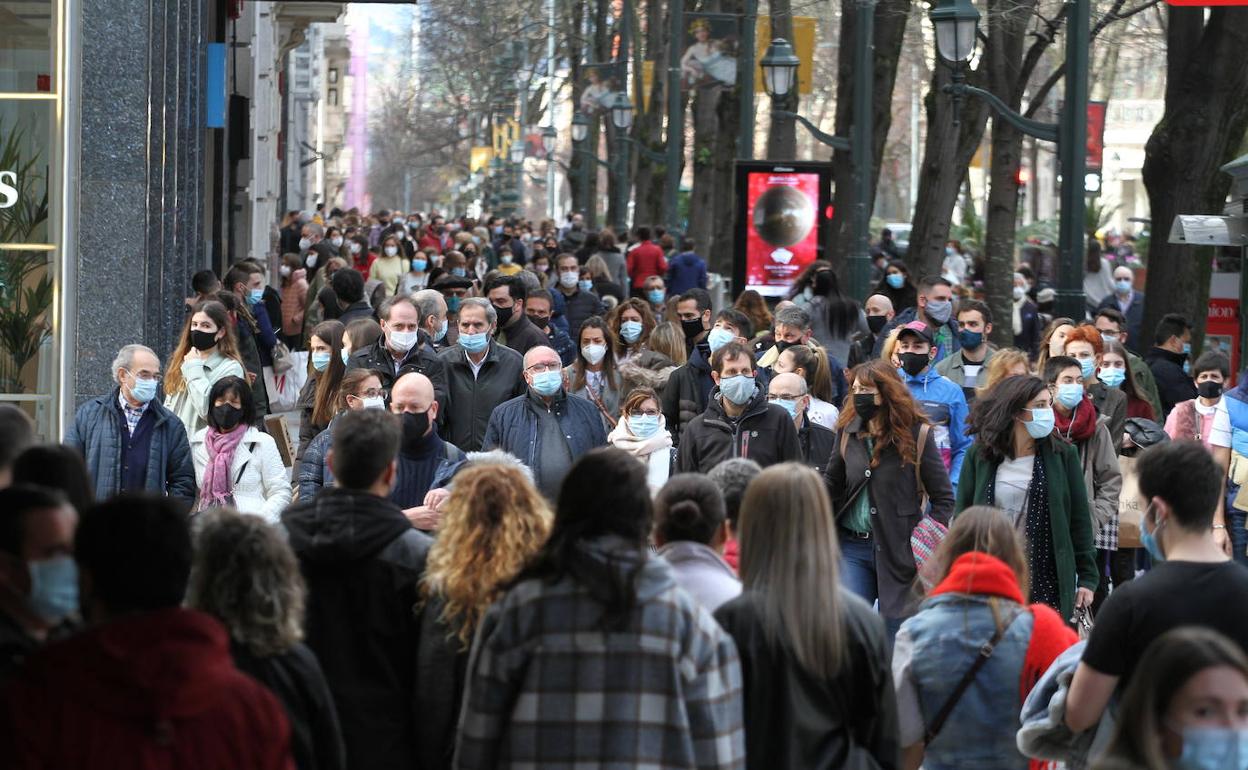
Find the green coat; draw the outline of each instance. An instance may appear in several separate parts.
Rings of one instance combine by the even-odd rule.
[[[1049,500],[1049,510],[1058,583],[1061,594],[1061,616],[1067,620],[1073,617],[1076,588],[1086,588],[1095,591],[1099,583],[1091,517],[1082,467],[1076,447],[1053,438],[1036,443],[1045,463]],[[989,488],[994,485],[998,463],[989,461],[976,443],[966,453],[957,490],[955,515],[970,506],[987,504]]]

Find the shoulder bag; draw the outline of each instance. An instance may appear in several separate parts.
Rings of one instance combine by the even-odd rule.
[[[942,729],[944,724],[979,672],[991,657],[1007,630],[1022,613],[1023,609],[1015,609],[1005,623],[999,626],[989,641],[982,645],[975,659],[927,728],[924,737],[924,746],[929,745]]]

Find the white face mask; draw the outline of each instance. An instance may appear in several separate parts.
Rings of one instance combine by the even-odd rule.
[[[602,361],[605,356],[606,350],[606,346],[601,344],[590,344],[582,347],[581,351],[586,360],[592,365],[596,365]]]
[[[360,252],[361,247],[359,243],[352,241],[349,246],[350,252],[354,255]]]
[[[310,253],[305,259],[305,265],[310,269],[314,268],[317,262],[318,255],[314,253]]]
[[[291,268],[287,265],[281,265],[279,268],[280,275],[284,278],[290,276],[291,272]]]
[[[374,397],[366,397],[361,399],[363,406],[362,408],[366,410],[371,409],[385,409],[385,403],[384,398],[380,396]]]
[[[398,248],[394,246],[387,246],[384,250],[386,255],[391,257],[396,256],[398,252]]]
[[[331,244],[336,248],[341,248],[343,242],[343,238],[337,236],[331,239]]]
[[[388,336],[390,347],[396,351],[405,352],[409,351],[417,342],[419,331],[389,331]]]
[[[299,241],[299,246],[300,250],[305,251],[309,249],[313,243],[309,238],[305,237]]]

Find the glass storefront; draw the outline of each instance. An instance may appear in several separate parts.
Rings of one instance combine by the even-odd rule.
[[[66,0],[15,2],[0,0],[0,403],[13,403],[31,415],[44,439],[57,440],[64,403],[62,320],[64,316],[62,232],[64,179],[64,55]]]

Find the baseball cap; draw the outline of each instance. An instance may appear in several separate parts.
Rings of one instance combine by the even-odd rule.
[[[921,321],[916,320],[902,326],[898,334],[898,339],[907,334],[913,334],[929,344],[933,343],[933,339],[928,325]]]

